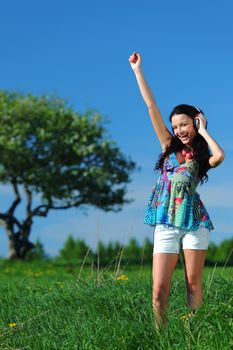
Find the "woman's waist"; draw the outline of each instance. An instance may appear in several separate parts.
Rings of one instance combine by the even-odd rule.
[[[194,194],[199,192],[196,191],[198,184],[198,182],[196,181],[191,181],[187,179],[183,180],[170,180],[168,179],[163,181],[157,182],[158,183],[154,186],[154,190],[158,189],[156,190],[159,192],[175,192],[185,190],[190,192],[190,194]]]

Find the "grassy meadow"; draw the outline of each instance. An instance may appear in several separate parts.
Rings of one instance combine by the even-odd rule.
[[[203,279],[203,305],[190,321],[183,321],[180,317],[187,312],[185,297],[185,288],[182,268],[176,269],[173,276],[170,300],[169,315],[169,324],[164,330],[158,333],[155,328],[151,297],[152,291],[152,283],[151,266],[126,266],[112,265],[101,268],[69,265],[57,266],[52,262],[16,263],[1,261],[0,266],[1,275],[0,292],[1,307],[0,314],[0,349],[44,350],[103,349],[115,350],[122,349],[136,350],[159,349],[192,349],[221,350],[233,348],[233,268],[227,267],[205,268]]]

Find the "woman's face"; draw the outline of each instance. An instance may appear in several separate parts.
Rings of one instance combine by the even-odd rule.
[[[193,120],[192,118],[185,114],[177,114],[173,115],[171,120],[172,124],[172,127],[174,131],[175,136],[176,136],[180,139],[182,143],[188,147],[191,147],[193,141],[197,133],[194,127]]]

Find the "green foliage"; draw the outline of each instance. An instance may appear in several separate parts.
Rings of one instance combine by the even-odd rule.
[[[106,258],[110,261],[115,258],[118,251],[120,251],[121,246],[120,243],[117,242],[113,243],[114,242],[109,242],[109,243],[106,248],[105,253]]]
[[[86,244],[84,240],[76,239],[70,234],[64,243],[63,247],[56,258],[49,260],[59,261],[65,263],[70,263],[74,264],[81,263],[86,256],[86,263],[89,265],[94,262],[97,266],[97,260],[99,255],[99,262],[100,266],[103,266],[118,260],[121,255],[121,262],[132,265],[137,264],[147,264],[151,265],[153,244],[147,236],[140,247],[137,240],[133,238],[129,240],[128,244],[124,245],[124,246],[118,242],[110,242],[105,245],[103,241],[99,241],[95,252]],[[216,264],[221,265],[233,266],[232,250],[233,239],[223,240],[219,246],[212,242],[210,244],[207,253],[205,266]],[[38,238],[32,251],[27,254],[27,260],[45,260],[49,258],[45,251],[43,245]]]
[[[146,260],[151,259],[153,249],[153,245],[151,241],[150,241],[148,237],[146,238],[145,238],[143,246],[143,259]]]
[[[33,248],[27,253],[26,258],[25,260],[29,261],[36,260],[44,260],[48,259],[48,255],[46,253],[44,249],[44,247],[39,238],[38,237],[35,243]]]
[[[228,264],[231,265],[233,265],[233,238],[230,239],[222,241],[218,248],[218,250],[216,255],[216,259],[219,261],[224,262],[228,260]]]
[[[140,262],[141,258],[141,254],[142,250],[140,246],[138,244],[136,239],[132,238],[131,238],[126,246],[125,246],[123,254],[123,257],[129,261],[134,262],[132,263]]]
[[[206,259],[209,261],[217,262],[219,264],[224,264],[226,261],[228,265],[232,266],[233,264],[233,238],[228,239],[224,240],[218,246],[212,242],[209,246],[207,253]]]
[[[207,252],[206,256],[206,260],[209,261],[215,261],[215,258],[218,247],[215,243],[211,242],[210,242]]]
[[[74,263],[78,261],[82,261],[87,253],[89,249],[87,245],[83,241],[79,239],[75,240],[72,235],[69,235],[67,239],[64,244],[64,246],[60,251],[58,258],[63,261],[67,262]]]
[[[133,238],[124,246],[118,242],[110,242],[107,244],[100,240],[96,248],[96,251],[94,252],[90,249],[89,253],[86,259],[87,263],[91,264],[93,261],[97,264],[99,258],[99,264],[102,266],[111,262],[115,260],[116,262],[119,258],[124,263],[139,264],[143,261],[145,263],[151,263],[152,251],[152,244],[147,237],[142,247],[139,246],[136,240]],[[79,239],[75,240],[72,235],[69,235],[66,240],[63,247],[60,251],[57,259],[66,262],[70,262],[77,263],[77,261],[82,261],[86,254],[89,248],[84,241]]]

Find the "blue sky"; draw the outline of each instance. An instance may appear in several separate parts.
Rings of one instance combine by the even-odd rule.
[[[233,89],[233,54],[232,41],[233,33],[232,16],[233,4],[231,0],[213,1],[208,0],[191,2],[186,0],[166,1],[145,0],[143,3],[139,1],[106,1],[53,0],[27,1],[10,0],[1,4],[0,23],[1,54],[0,59],[0,89],[5,89],[40,95],[45,93],[57,95],[68,100],[70,105],[77,111],[82,112],[89,108],[94,108],[110,120],[106,126],[109,136],[118,143],[124,154],[130,156],[141,168],[141,172],[135,172],[128,188],[128,198],[135,198],[133,203],[124,207],[120,213],[105,213],[90,207],[87,217],[78,209],[62,212],[50,212],[47,219],[35,219],[31,240],[40,239],[49,255],[55,255],[62,246],[68,234],[84,239],[94,250],[98,239],[106,242],[118,240],[125,245],[131,237],[135,237],[141,245],[146,236],[153,240],[153,231],[149,226],[142,224],[146,205],[151,188],[157,177],[153,172],[154,163],[160,151],[160,147],[151,125],[147,111],[138,89],[135,78],[128,61],[130,54],[135,50],[141,53],[143,61],[143,70],[166,122],[169,128],[168,115],[175,104],[186,103],[198,106],[204,111],[208,120],[208,130],[226,152],[226,159],[220,167],[210,170],[208,183],[199,188],[199,192],[215,226],[215,231],[211,233],[211,239],[216,243],[233,235],[233,185],[232,181],[233,163],[232,159],[233,147],[232,138],[233,122],[232,111]],[[11,186],[0,186],[0,210],[5,210],[12,199]],[[0,256],[7,256],[7,241],[5,231],[0,227]],[[23,206],[19,211],[19,215],[23,214]]]

